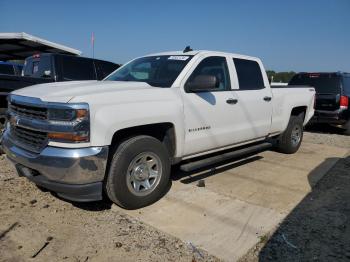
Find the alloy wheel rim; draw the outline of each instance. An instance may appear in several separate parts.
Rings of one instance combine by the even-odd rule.
[[[293,146],[297,146],[300,142],[301,138],[301,130],[300,126],[297,126],[297,125],[292,129],[291,138],[291,139]]]
[[[132,161],[131,161],[127,170],[127,184],[130,191],[134,194],[138,196],[144,196],[150,194],[156,188],[159,183],[160,179],[162,175],[162,166],[160,158],[155,154],[151,152],[144,152],[134,157]]]

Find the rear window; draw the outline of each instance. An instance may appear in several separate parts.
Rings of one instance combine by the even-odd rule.
[[[4,74],[13,75],[15,74],[14,69],[12,65],[0,64],[0,74]]]
[[[263,89],[264,87],[264,83],[261,71],[259,64],[255,61],[235,58],[233,60],[235,65],[239,83],[239,89],[242,90],[254,90]]]
[[[321,94],[340,94],[341,92],[341,84],[340,77],[332,74],[296,74],[291,80],[288,85],[306,85],[314,87],[316,91],[316,93]]]
[[[90,59],[86,59],[82,58],[66,56],[62,58],[62,71],[63,79],[66,80],[95,80],[96,78],[95,71],[93,63],[93,60]]]

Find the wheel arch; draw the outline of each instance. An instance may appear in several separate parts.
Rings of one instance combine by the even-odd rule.
[[[307,110],[307,106],[298,106],[293,108],[292,108],[290,116],[301,116],[303,120],[304,121],[306,114]]]
[[[169,154],[171,160],[174,161],[174,157],[176,153],[176,140],[175,125],[170,122],[163,122],[161,123],[156,123],[136,126],[125,128],[115,131],[112,137],[111,142],[111,148],[110,152],[112,153],[117,146],[123,141],[129,138],[140,135],[148,135],[153,137],[159,140],[163,143],[167,150]]]

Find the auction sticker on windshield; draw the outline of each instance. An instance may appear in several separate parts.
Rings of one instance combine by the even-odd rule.
[[[185,61],[190,57],[188,56],[171,56],[167,59],[170,60],[178,60]]]

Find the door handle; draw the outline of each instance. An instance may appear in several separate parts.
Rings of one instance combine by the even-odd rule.
[[[229,104],[236,104],[238,101],[238,99],[230,98],[225,101]]]
[[[272,97],[267,96],[266,95],[263,99],[268,102],[272,100]]]

